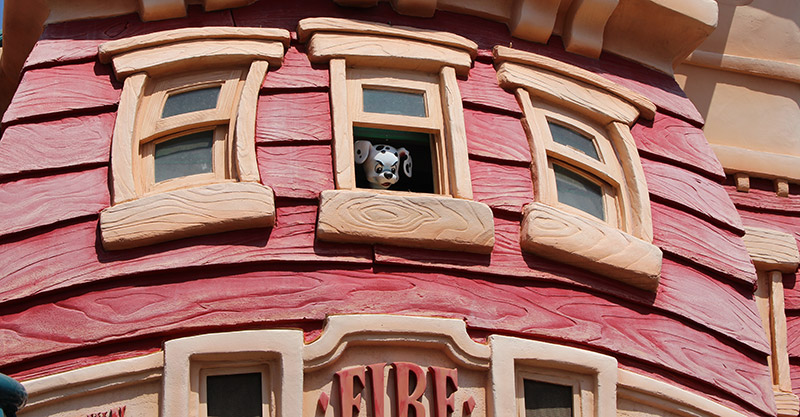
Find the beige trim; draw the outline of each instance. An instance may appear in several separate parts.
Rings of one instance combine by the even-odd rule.
[[[739,172],[751,174],[751,176],[771,179],[782,178],[794,183],[800,183],[800,156],[773,153],[730,146],[711,144],[713,150],[724,168],[726,173],[735,173]]]
[[[138,0],[140,17],[144,21],[160,20],[164,19],[184,17],[187,13],[185,2],[184,0]]]
[[[637,108],[641,117],[652,121],[656,111],[656,106],[648,99],[642,95],[619,85],[585,69],[568,64],[545,56],[497,45],[493,48],[495,63],[511,62],[537,68],[543,69],[601,89],[614,96],[627,102]]]
[[[622,369],[617,370],[618,377],[617,396],[638,403],[643,404],[683,417],[745,417],[745,415],[719,404],[699,395],[666,383]]]
[[[800,411],[800,398],[792,392],[778,391],[774,391],[776,407],[777,407],[777,415],[780,417],[796,417]]]
[[[745,173],[735,173],[734,178],[736,186],[737,191],[742,192],[749,192],[750,188],[750,176]]]
[[[238,107],[238,113],[234,120],[235,125],[232,131],[236,133],[233,138],[234,159],[235,171],[234,176],[244,182],[248,181],[259,182],[260,178],[255,150],[255,135],[256,115],[259,92],[270,64],[266,61],[254,61],[250,66],[242,90]]]
[[[608,356],[575,348],[536,341],[496,335],[491,335],[488,340],[492,349],[490,380],[493,412],[493,416],[518,416],[516,393],[517,376],[519,372],[556,371],[562,378],[571,379],[588,376],[593,384],[591,390],[594,394],[593,409],[584,411],[580,416],[609,417],[616,417],[616,396],[617,362],[615,358]]]
[[[524,209],[520,242],[523,250],[601,274],[613,279],[650,291],[655,291],[658,285],[661,267],[662,253],[658,247],[597,220],[569,213],[541,203],[530,203]]]
[[[507,22],[511,35],[515,37],[541,43],[546,43],[554,31],[558,11],[561,1],[559,0],[514,0],[511,4],[511,8],[509,18]]]
[[[259,330],[209,334],[166,341],[164,349],[165,364],[161,405],[161,416],[198,416],[200,399],[199,378],[202,369],[227,365],[240,366],[268,366],[275,402],[270,401],[274,408],[269,415],[280,417],[298,416],[302,414],[303,370],[302,366],[303,332],[299,330]]]
[[[613,122],[607,126],[609,135],[620,161],[624,161],[621,165],[624,173],[626,188],[624,189],[627,194],[627,200],[623,199],[626,205],[626,218],[629,226],[628,232],[650,244],[653,240],[653,229],[651,209],[648,189],[643,169],[635,141],[628,126],[618,122]]]
[[[574,0],[571,4],[565,20],[562,36],[567,51],[595,58],[599,58],[602,51],[604,31],[610,17],[618,5],[619,0]]]
[[[446,148],[449,176],[450,194],[457,198],[472,199],[473,195],[469,166],[466,130],[462,100],[456,77],[455,70],[451,67],[442,67],[440,75],[440,88],[444,119],[445,136],[448,140]]]
[[[492,351],[488,345],[478,344],[471,339],[466,330],[466,325],[464,320],[393,315],[366,314],[356,315],[328,316],[320,338],[305,347],[303,354],[304,367],[306,372],[319,369],[337,360],[350,344],[424,345],[433,347],[440,346],[444,348],[446,354],[459,365],[472,369],[481,369],[485,370],[489,368]]]
[[[491,252],[495,241],[493,216],[490,208],[483,203],[437,195],[370,190],[357,191],[351,190],[326,190],[321,193],[317,227],[317,237],[322,240],[335,242],[376,243],[431,249],[487,253]]]
[[[138,196],[134,170],[134,161],[139,159],[139,147],[134,135],[135,124],[140,101],[143,97],[145,84],[148,76],[144,73],[139,73],[125,79],[116,118],[113,134],[111,153],[111,204],[116,204],[134,199]]]
[[[793,235],[775,230],[755,227],[745,227],[746,234],[743,236],[743,240],[753,262],[757,269],[765,271],[779,271],[785,273],[794,273],[797,269],[800,262],[800,253],[798,250],[797,242]]]
[[[689,55],[683,63],[690,65],[733,72],[791,82],[800,83],[800,64],[763,59],[754,57],[738,56],[716,52],[700,50],[696,50]]]
[[[164,363],[163,352],[156,352],[148,355],[103,363],[43,377],[24,381],[23,385],[28,393],[28,401],[24,411],[29,412],[54,402],[59,402],[69,398],[122,387],[149,382],[161,378]]]
[[[330,92],[333,141],[332,148],[334,167],[334,177],[336,189],[356,189],[355,177],[353,133],[349,114],[347,77],[346,72],[346,64],[343,58],[330,60]]]
[[[394,26],[378,23],[338,18],[324,18],[308,18],[300,20],[298,27],[298,37],[301,42],[307,42],[312,35],[317,32],[324,32],[350,34],[359,34],[391,37],[426,42],[465,51],[474,59],[477,55],[477,44],[469,39],[451,33],[403,26]]]
[[[247,228],[272,227],[275,221],[274,194],[270,188],[259,183],[245,182],[226,182],[164,192],[121,203],[105,209],[100,214],[100,226],[101,238],[104,249],[113,250],[125,249],[193,236]]]

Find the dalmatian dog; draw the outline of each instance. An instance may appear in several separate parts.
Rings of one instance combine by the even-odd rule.
[[[373,145],[370,141],[364,140],[359,140],[354,143],[354,163],[362,165],[368,182],[371,188],[376,189],[387,189],[399,180],[399,173],[398,171],[401,157],[405,157],[402,167],[402,171],[407,177],[411,178],[412,174],[412,160],[409,152],[404,148],[397,149],[391,146],[383,144],[379,144]]]

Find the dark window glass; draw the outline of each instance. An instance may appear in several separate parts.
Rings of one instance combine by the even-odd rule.
[[[599,157],[595,145],[594,140],[578,132],[555,123],[548,122],[548,124],[553,140],[557,143],[567,146],[587,155],[588,156],[599,161]]]
[[[155,179],[156,183],[169,179],[197,174],[213,172],[212,152],[213,138],[213,131],[209,130],[190,134],[159,143],[155,145],[154,159]]]
[[[388,90],[373,89],[363,88],[363,111],[373,113],[377,113],[425,117],[427,117],[424,98],[424,93],[416,93]]]
[[[215,86],[213,87],[198,89],[169,95],[165,102],[161,117],[164,118],[186,113],[216,108],[221,86]]]
[[[412,160],[412,178],[406,177],[401,168],[405,159],[401,158],[397,168],[400,175],[398,182],[388,188],[390,190],[430,193],[434,193],[434,176],[431,149],[431,135],[426,133],[389,130],[371,128],[353,127],[354,141],[367,140],[371,142],[373,146],[380,145],[389,145],[397,149],[404,148],[409,152]],[[356,186],[360,188],[370,188],[363,166],[359,165],[356,168]]]
[[[208,376],[206,379],[207,409],[209,417],[262,417],[262,400],[261,373],[247,373],[245,374],[223,375]]]
[[[602,187],[583,176],[559,165],[553,164],[555,175],[558,201],[581,210],[594,216],[605,221],[605,213],[603,201],[603,194]]]
[[[525,417],[573,417],[573,398],[572,387],[553,384],[525,379],[524,383]]]

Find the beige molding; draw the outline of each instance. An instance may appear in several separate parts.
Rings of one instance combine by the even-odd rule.
[[[25,381],[22,383],[28,394],[28,401],[24,411],[28,412],[55,402],[59,402],[71,397],[79,396],[136,384],[141,384],[161,378],[164,361],[162,352],[157,352],[148,355],[118,360],[95,365]]]
[[[101,239],[104,249],[111,250],[126,249],[193,236],[250,228],[265,227],[273,227],[275,220],[275,208],[273,191],[268,187],[258,183],[244,182],[226,182],[170,191],[147,196],[121,203],[105,209],[100,214],[100,225]]]
[[[420,41],[465,51],[473,58],[477,56],[478,45],[473,41],[452,33],[402,26],[393,26],[379,23],[355,20],[351,19],[318,17],[320,18],[303,18],[298,24],[298,37],[301,42],[308,42],[312,35],[318,32],[381,36]]]
[[[145,84],[148,78],[145,73],[138,73],[126,78],[122,90],[112,137],[111,158],[111,173],[110,177],[111,189],[111,203],[116,204],[137,198],[137,179],[134,175],[134,160],[139,158],[138,140],[134,136],[139,105],[144,95]]]
[[[789,184],[787,179],[783,178],[777,178],[773,180],[774,184],[775,191],[777,196],[782,197],[788,197],[789,193]]]
[[[744,243],[756,268],[765,271],[779,271],[785,273],[794,273],[797,269],[800,262],[800,254],[798,250],[797,242],[793,235],[786,233],[774,230],[756,227],[745,227],[746,233],[743,238]]]
[[[337,360],[350,344],[363,344],[367,343],[389,345],[422,345],[444,349],[445,353],[460,366],[475,369],[488,369],[490,364],[491,350],[489,346],[474,342],[468,334],[464,320],[453,319],[373,314],[361,315],[334,315],[327,318],[320,338],[305,346],[303,356],[305,372],[321,368]]]
[[[796,83],[800,83],[800,64],[791,63],[752,57],[737,56],[723,53],[700,50],[696,50],[689,55],[683,63],[690,65],[733,72]]]
[[[796,417],[800,411],[800,400],[794,393],[790,392],[774,391],[778,417]]]
[[[187,14],[186,6],[184,0],[138,0],[139,6],[139,12],[140,16],[143,21],[149,21],[183,17]]]
[[[782,178],[794,183],[800,183],[800,157],[791,155],[778,154],[730,146],[710,144],[713,150],[727,173],[735,173],[740,172],[750,174],[751,176],[771,179]]]
[[[200,335],[167,341],[164,345],[164,355],[165,359],[161,416],[180,416],[195,417],[199,415],[197,409],[200,401],[199,378],[202,369],[231,365],[231,361],[236,361],[236,365],[268,366],[275,404],[270,404],[270,415],[277,417],[294,417],[302,414],[303,373],[302,365],[303,332],[299,330],[254,330]]]
[[[742,192],[749,192],[750,188],[750,178],[748,174],[744,173],[735,173],[734,176],[737,191]]]
[[[485,254],[491,252],[494,244],[494,222],[491,209],[484,203],[432,194],[411,193],[371,190],[326,190],[321,193],[317,229],[317,237],[322,240],[335,242],[374,243],[442,250],[462,251]]]
[[[609,277],[645,290],[654,291],[658,288],[662,257],[662,251],[656,246],[597,220],[569,213],[541,203],[534,202],[525,206],[520,241],[523,250],[553,259]]]
[[[656,113],[656,106],[648,99],[642,95],[619,85],[590,71],[542,55],[497,45],[493,48],[495,63],[500,64],[506,62],[510,62],[527,66],[543,69],[561,76],[571,78],[573,83],[583,83],[603,90],[615,98],[620,99],[637,108],[640,116],[651,121]],[[506,69],[513,73],[518,67]],[[519,80],[520,75],[508,81]]]
[[[562,34],[566,50],[574,53],[599,59],[603,46],[603,36],[608,20],[618,4],[620,0],[574,0],[568,11]]]
[[[685,417],[695,416],[708,417],[745,417],[745,415],[717,403],[702,396],[663,382],[622,369],[618,369],[617,396],[636,403],[645,404],[664,411],[670,415],[675,415]]]
[[[546,43],[552,34],[554,29],[558,11],[561,0],[513,0],[510,16],[507,24],[512,36],[523,39],[542,43]]]
[[[473,196],[471,180],[465,122],[462,100],[455,71],[452,67],[442,67],[440,74],[440,88],[443,111],[443,121],[446,136],[449,140],[446,147],[448,176],[450,180],[449,189],[453,197],[471,200]]]
[[[261,182],[255,150],[255,138],[256,104],[258,100],[259,92],[270,64],[266,61],[254,61],[250,66],[241,93],[238,109],[233,128],[235,132],[233,145],[235,157],[234,161],[236,172],[239,181],[248,182]]]
[[[525,415],[517,410],[516,389],[516,376],[520,371],[541,369],[561,371],[568,379],[570,374],[588,375],[594,386],[589,388],[594,394],[594,410],[585,410],[580,416],[609,417],[616,417],[617,360],[613,357],[579,349],[549,343],[491,334],[489,341],[492,351],[492,364],[490,376],[492,391],[494,416],[514,416]]]

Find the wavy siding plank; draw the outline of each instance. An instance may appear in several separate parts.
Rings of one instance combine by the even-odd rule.
[[[286,53],[280,68],[270,70],[265,78],[262,88],[268,90],[301,89],[308,88],[329,88],[329,72],[326,66],[318,66],[312,67],[303,45],[296,46],[291,46]]]
[[[734,186],[725,186],[730,198],[736,207],[742,208],[753,211],[768,211],[773,213],[800,216],[800,195],[791,194],[787,197],[780,197],[776,195],[775,191],[769,191],[751,188],[748,192],[738,192]]]
[[[465,80],[459,79],[458,82],[462,98],[465,103],[488,107],[501,110],[515,114],[517,117],[521,117],[521,110],[514,95],[502,89],[498,83],[495,69],[491,64],[487,64],[480,62],[474,62],[473,68],[470,69],[468,78]]]
[[[324,92],[307,92],[305,93],[271,94],[259,97],[256,126],[256,142],[260,144],[271,143],[312,142],[330,142],[332,135],[330,108],[328,94]]]
[[[510,166],[469,159],[469,166],[473,190],[474,200],[485,203],[492,208],[506,211],[521,214],[524,205],[533,201],[533,187],[530,168],[526,167]]]
[[[651,314],[592,295],[567,289],[528,287],[436,274],[381,272],[358,270],[329,270],[325,271],[264,271],[221,277],[207,276],[195,281],[196,273],[182,275],[173,273],[138,282],[136,286],[97,291],[42,305],[0,318],[0,337],[7,341],[7,351],[15,353],[2,356],[0,363],[10,363],[81,346],[158,334],[206,330],[210,326],[290,321],[301,315],[306,320],[323,320],[326,315],[359,312],[416,314],[465,318],[469,326],[491,331],[501,329],[528,336],[567,341],[635,358],[646,363],[706,381],[767,413],[772,413],[770,377],[766,366],[713,337],[667,317]],[[124,307],[117,302],[124,299]]]
[[[0,230],[0,236],[23,231],[34,228],[97,213],[109,205],[110,198],[107,184],[108,170],[104,167],[86,171],[62,174],[47,177],[23,179],[0,184],[0,216],[3,220]]]
[[[78,166],[86,164],[108,163],[111,143],[112,132],[116,113],[103,113],[95,115],[65,118],[48,122],[13,125],[6,129],[0,142],[0,176],[44,170]]]
[[[686,209],[699,216],[738,234],[743,235],[744,231],[741,219],[723,186],[700,175],[666,164],[642,158],[641,161],[650,194],[680,208]]]
[[[527,137],[519,119],[514,117],[465,108],[464,113],[468,150],[470,155],[526,164],[531,164],[531,152]]]
[[[271,187],[277,197],[312,199],[318,199],[320,191],[334,189],[331,149],[329,145],[305,145],[303,146],[258,146],[257,151],[258,164],[262,183]]]

